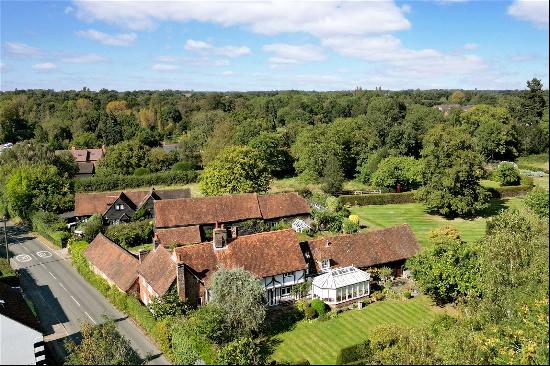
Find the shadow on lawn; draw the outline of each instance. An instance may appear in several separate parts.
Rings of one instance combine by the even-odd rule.
[[[484,218],[488,218],[494,216],[498,214],[502,211],[508,208],[506,199],[498,198],[496,199],[491,199],[489,202],[489,206],[481,211],[479,212],[479,216],[483,217]]]

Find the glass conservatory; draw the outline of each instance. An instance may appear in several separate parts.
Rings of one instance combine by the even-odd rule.
[[[357,268],[352,266],[333,269],[314,278],[312,284],[312,294],[314,298],[319,298],[328,304],[336,304],[368,296],[370,293],[370,274]]]

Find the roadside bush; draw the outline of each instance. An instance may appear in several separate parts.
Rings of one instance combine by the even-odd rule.
[[[142,167],[138,168],[134,171],[134,176],[143,176],[149,174],[151,174],[150,170],[146,168]]]
[[[414,190],[409,192],[399,193],[365,194],[367,195],[341,195],[339,198],[344,205],[346,204],[363,206],[366,205],[378,205],[393,204],[412,203],[417,202]]]
[[[136,246],[152,242],[153,234],[153,226],[151,221],[145,220],[140,221],[110,225],[105,232],[105,236],[120,246],[127,248]]]
[[[33,230],[43,236],[47,239],[53,242],[56,246],[61,247],[65,244],[70,236],[69,232],[68,232],[64,221],[55,214],[50,212],[42,211],[36,211],[31,216],[31,221]]]
[[[169,171],[150,174],[140,176],[126,175],[112,175],[100,177],[95,177],[84,179],[74,179],[74,187],[76,192],[110,191],[124,189],[165,185],[188,184],[196,181],[197,175],[197,171]]]
[[[315,319],[317,312],[312,307],[308,307],[304,309],[304,315],[305,319],[310,320]]]
[[[501,163],[493,172],[494,178],[504,186],[514,186],[519,185],[520,181],[520,175],[519,170],[509,163]]]
[[[318,299],[313,299],[311,302],[311,308],[313,308],[316,312],[319,317],[320,317],[326,314],[327,312],[327,306],[322,300]]]
[[[80,224],[77,229],[83,232],[83,235],[82,239],[90,243],[101,231],[103,227],[103,220],[101,214],[95,214],[86,221]]]

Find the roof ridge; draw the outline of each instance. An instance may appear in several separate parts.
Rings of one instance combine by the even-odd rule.
[[[100,231],[96,237],[97,239],[97,236],[100,236],[105,239],[111,244],[123,252],[123,253],[128,254],[135,260],[138,261],[134,254],[129,251],[121,246],[117,244],[113,241],[111,240],[102,233]],[[95,241],[95,238],[94,239]]]

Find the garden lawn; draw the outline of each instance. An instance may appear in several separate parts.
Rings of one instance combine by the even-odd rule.
[[[430,230],[446,225],[452,226],[458,230],[463,240],[471,242],[481,238],[485,233],[487,217],[494,215],[500,210],[509,207],[519,207],[522,203],[522,199],[516,197],[507,199],[492,200],[491,205],[486,211],[483,217],[478,217],[474,219],[464,219],[458,218],[450,220],[439,216],[429,214],[425,212],[425,206],[420,203],[356,206],[351,208],[351,213],[360,216],[361,224],[365,224],[370,228],[384,228],[406,223],[410,225],[420,244],[424,248],[429,246],[429,234]]]
[[[418,326],[433,319],[436,314],[431,308],[431,300],[423,295],[416,298],[404,301],[392,300],[386,300],[372,304],[361,310],[350,310],[342,313],[335,319],[324,321],[313,321],[301,320],[292,330],[275,335],[275,340],[281,342],[276,345],[274,352],[271,357],[278,362],[284,362],[295,363],[306,359],[312,364],[334,364],[341,349],[360,343],[369,336],[369,331],[379,324],[395,324],[403,326]]]

